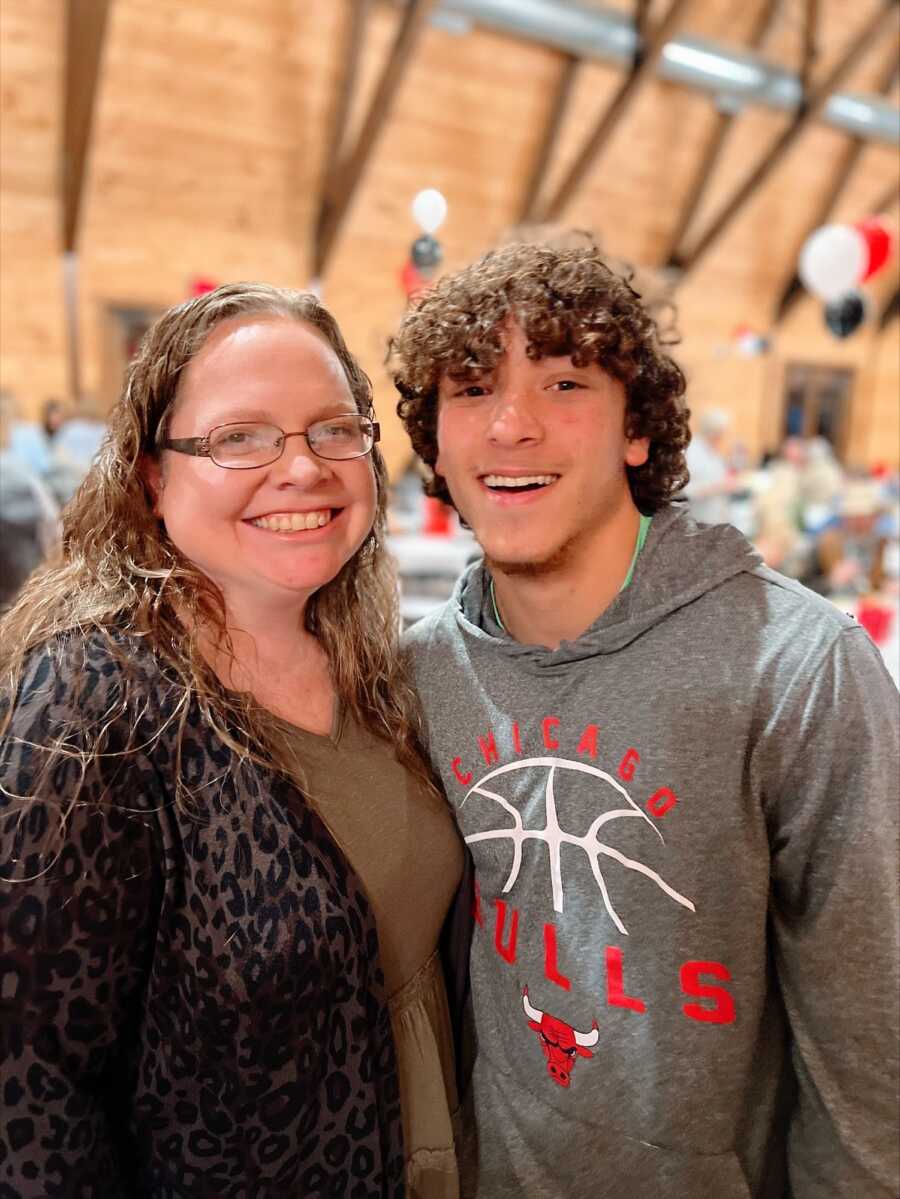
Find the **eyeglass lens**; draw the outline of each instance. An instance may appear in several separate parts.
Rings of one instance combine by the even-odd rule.
[[[210,457],[220,466],[243,468],[269,464],[281,456],[285,433],[276,426],[253,423],[225,425],[211,432],[209,442]],[[349,414],[313,423],[306,431],[306,437],[311,449],[320,457],[337,460],[361,456],[369,452],[373,443],[371,422],[365,417]]]

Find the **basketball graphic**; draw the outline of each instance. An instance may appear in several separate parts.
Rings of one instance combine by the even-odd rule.
[[[606,772],[587,763],[549,757],[533,757],[493,768],[469,788],[460,806],[476,803],[491,805],[504,822],[496,827],[485,827],[464,837],[468,845],[487,842],[509,843],[509,872],[501,891],[508,894],[519,877],[526,845],[531,841],[546,848],[554,911],[564,912],[563,848],[583,852],[609,917],[622,935],[629,933],[614,904],[605,870],[609,862],[648,878],[667,898],[694,913],[695,904],[668,884],[654,869],[607,842],[621,821],[642,821],[662,844],[666,843],[656,823],[638,806],[621,783]],[[573,771],[597,791],[597,807],[603,808],[583,833],[563,829],[559,816],[561,783]],[[540,789],[539,819],[534,820],[534,786]],[[532,828],[526,826],[522,809],[530,808]],[[489,811],[481,812],[482,824],[492,819]]]

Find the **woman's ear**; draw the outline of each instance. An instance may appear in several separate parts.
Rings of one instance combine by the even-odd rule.
[[[163,487],[163,476],[161,464],[159,458],[144,454],[140,457],[139,471],[150,496],[152,511],[155,516],[160,517],[159,502]]]

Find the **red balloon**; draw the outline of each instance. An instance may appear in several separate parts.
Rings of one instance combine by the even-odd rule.
[[[197,298],[214,290],[220,285],[214,280],[207,277],[196,276],[191,278],[189,282],[189,294],[190,298]]]
[[[860,281],[867,280],[876,274],[885,264],[890,256],[892,248],[892,236],[890,231],[883,221],[877,217],[870,217],[854,225],[866,242],[868,253],[868,262]]]
[[[400,273],[400,284],[408,299],[413,299],[429,286],[428,280],[420,272],[412,261],[408,260],[404,265]]]

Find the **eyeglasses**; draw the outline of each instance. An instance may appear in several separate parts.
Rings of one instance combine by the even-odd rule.
[[[305,430],[287,433],[276,426],[262,423],[230,423],[214,427],[205,437],[164,440],[163,448],[194,456],[209,457],[216,465],[228,469],[251,469],[271,464],[282,456],[286,440],[290,437],[299,436],[306,438],[311,451],[319,457],[329,460],[345,460],[366,456],[380,437],[380,426],[367,417],[355,414],[346,414],[315,422]]]

